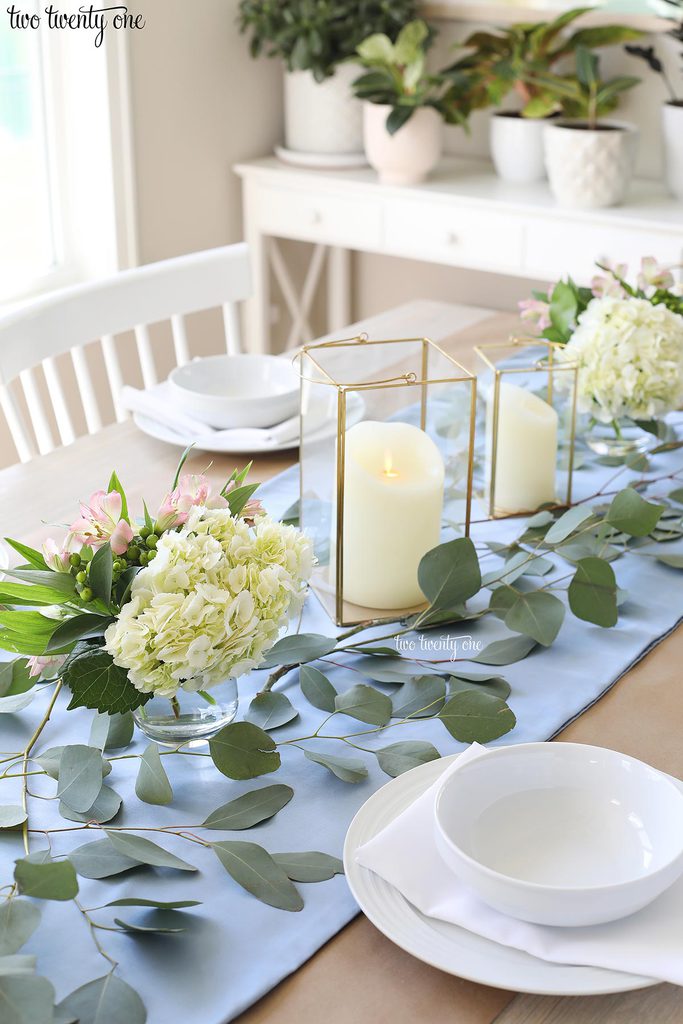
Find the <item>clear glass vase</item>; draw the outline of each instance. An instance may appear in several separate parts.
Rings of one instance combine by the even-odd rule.
[[[632,420],[624,419],[607,423],[592,421],[588,422],[583,432],[583,438],[590,449],[600,456],[618,459],[622,459],[634,454],[646,452],[655,441],[653,435],[639,427]]]
[[[236,679],[229,679],[206,692],[187,689],[179,689],[175,698],[155,696],[141,707],[134,711],[134,717],[137,725],[149,738],[162,745],[173,746],[183,743],[204,743],[236,717],[238,706],[238,692]]]

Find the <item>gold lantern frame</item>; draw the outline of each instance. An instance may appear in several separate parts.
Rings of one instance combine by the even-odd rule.
[[[556,501],[550,508],[570,507],[572,501],[576,435],[578,388],[578,362],[563,360],[559,363],[555,358],[556,352],[565,346],[546,339],[532,336],[511,336],[507,341],[486,343],[474,346],[474,352],[479,358],[494,374],[493,412],[492,416],[491,461],[489,471],[487,513],[488,519],[501,519],[534,514],[538,509],[530,509],[513,513],[496,513],[495,505],[500,407],[500,387],[503,377],[509,375],[539,373],[548,374],[547,404],[553,407],[553,395],[555,390],[554,373],[567,373],[573,375],[570,403],[570,424],[568,440],[567,485],[563,500],[556,494]],[[508,367],[502,367],[488,354],[525,348],[546,348],[546,354],[524,365]]]
[[[292,361],[301,379],[315,385],[324,385],[337,390],[336,406],[335,481],[334,501],[336,517],[335,537],[334,604],[330,605],[329,596],[314,580],[310,585],[337,626],[351,626],[367,621],[395,621],[420,608],[390,610],[381,615],[353,614],[348,609],[360,607],[344,600],[344,522],[347,402],[349,394],[389,389],[418,388],[420,406],[419,427],[427,433],[427,408],[429,388],[434,385],[465,384],[470,386],[469,422],[467,428],[467,475],[463,527],[465,536],[469,537],[473,483],[477,396],[477,378],[449,353],[426,336],[386,339],[371,339],[365,332],[351,337],[303,345],[295,354]],[[329,349],[360,348],[401,344],[422,345],[419,373],[411,371],[373,381],[344,383],[334,378],[316,357],[316,353]],[[452,376],[429,377],[429,352],[436,353],[456,370]],[[304,530],[307,526],[304,516],[304,458],[299,456],[300,525]],[[300,406],[300,444],[305,444],[303,402]],[[309,360],[320,376],[313,378],[304,371],[305,360]]]

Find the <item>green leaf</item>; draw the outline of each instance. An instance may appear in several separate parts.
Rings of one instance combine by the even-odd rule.
[[[657,555],[657,561],[670,567],[678,569],[683,568],[683,554],[677,555]]]
[[[116,620],[112,617],[85,613],[70,617],[61,622],[54,631],[48,641],[45,650],[47,654],[69,646],[82,638],[89,637],[102,636],[109,625]]]
[[[438,613],[444,613],[463,604],[466,600],[478,592],[481,587],[481,576],[479,563],[473,542],[468,538],[458,538],[428,551],[423,557],[418,567],[418,581],[421,589],[430,604],[428,611],[420,616],[420,624],[424,624]]]
[[[583,620],[605,627],[615,626],[618,617],[617,604],[617,586],[614,573],[610,565],[602,559],[595,557],[581,559],[577,564],[577,570],[568,588],[569,605],[574,615]]]
[[[669,498],[674,501],[680,504],[683,504],[683,488],[676,488],[669,493]]]
[[[367,767],[359,759],[343,757],[321,752],[304,749],[306,758],[326,768],[334,775],[342,781],[353,784],[363,781],[368,775]]]
[[[499,698],[489,694],[473,690],[469,690],[452,696],[439,713],[439,717],[451,735],[458,741],[467,743],[478,742],[483,744],[498,738],[512,730],[516,723],[514,714],[505,702]]]
[[[343,862],[339,858],[320,852],[312,851],[310,852],[297,852],[273,854],[273,859],[285,872],[292,881],[305,882],[319,882],[331,879],[337,874],[344,874]]]
[[[145,1007],[140,997],[132,987],[110,972],[103,977],[81,986],[65,998],[56,1008],[58,1013],[76,1018],[79,1024],[145,1024],[147,1017]]]
[[[13,897],[0,904],[0,957],[16,953],[29,939],[40,923],[41,913],[39,907],[25,899]]]
[[[196,871],[197,868],[154,843],[149,840],[133,834],[104,829],[114,848],[119,852],[143,864],[160,867],[166,867],[184,871]]]
[[[496,696],[504,700],[510,695],[511,689],[510,684],[501,676],[475,677],[459,671],[458,675],[451,676],[448,680],[449,695],[472,689],[478,689]]]
[[[68,820],[79,822],[89,822],[93,821],[101,824],[112,820],[117,814],[121,807],[122,797],[107,785],[103,785],[92,806],[82,813],[74,811],[61,801],[59,805],[59,813]]]
[[[45,977],[26,973],[12,976],[0,976],[0,1020],[5,1024],[53,1024],[54,987]]]
[[[49,571],[47,564],[41,552],[16,540],[9,538],[5,538],[6,542],[30,565],[35,568],[44,571]]]
[[[0,696],[11,696],[26,692],[34,687],[36,681],[29,675],[28,662],[24,659],[15,659],[10,662],[0,662]]]
[[[128,746],[132,740],[134,731],[134,720],[131,711],[120,714],[110,715],[106,713],[97,713],[93,720],[89,740],[89,745],[97,747],[101,750],[107,750],[123,748]]]
[[[606,514],[605,521],[621,532],[637,537],[647,536],[656,526],[664,510],[664,506],[651,503],[642,498],[638,492],[632,488],[625,488],[614,497]]]
[[[214,764],[221,773],[234,780],[246,780],[276,771],[280,767],[281,759],[274,741],[265,731],[249,722],[239,722],[227,725],[209,741],[209,749]]]
[[[251,791],[223,805],[210,814],[201,827],[217,830],[243,830],[270,819],[292,799],[294,792],[289,785],[272,785]]]
[[[227,493],[226,498],[231,514],[235,517],[239,517],[252,496],[258,489],[260,483],[254,483],[252,484],[246,484],[235,489]]]
[[[546,543],[552,545],[559,544],[567,538],[593,515],[593,511],[590,507],[577,505],[567,510],[550,528],[545,535],[545,539]]]
[[[298,712],[285,695],[281,693],[270,691],[266,691],[257,694],[251,702],[245,719],[260,728],[268,730],[280,727],[297,718]]]
[[[555,286],[552,293],[549,311],[549,315],[552,325],[564,339],[568,339],[576,317],[577,307],[577,295],[574,287],[566,282],[560,280]]]
[[[470,660],[478,663],[496,666],[506,665],[522,660],[537,646],[537,642],[529,636],[512,636],[492,643]]]
[[[20,711],[27,707],[33,700],[35,696],[35,691],[31,690],[26,692],[18,694],[5,696],[0,698],[0,714],[5,713],[15,713]]]
[[[0,956],[0,975],[7,976],[14,976],[26,974],[34,974],[36,969],[37,957],[28,953],[23,955],[18,955]]]
[[[336,646],[336,640],[319,634],[301,634],[285,636],[274,645],[267,654],[261,667],[266,668],[280,665],[297,664],[316,660],[332,652]]]
[[[15,862],[14,877],[20,893],[27,896],[58,901],[72,900],[78,894],[78,883],[73,864],[68,860],[53,861],[49,860],[38,861],[35,854]],[[40,851],[39,856],[47,851]]]
[[[392,649],[391,656],[376,657],[368,656],[360,658],[353,663],[353,667],[362,674],[377,682],[392,684],[403,684],[409,678],[415,674],[415,667],[407,661],[396,655],[396,651]]]
[[[135,786],[135,792],[139,799],[149,804],[158,805],[165,805],[171,802],[173,798],[173,791],[160,757],[159,750],[155,743],[150,743],[140,757],[140,764]]]
[[[390,698],[373,687],[365,684],[358,684],[335,697],[335,707],[337,711],[355,719],[372,725],[383,726],[388,723],[392,714],[392,706]]]
[[[324,674],[314,666],[302,665],[300,671],[300,689],[307,700],[313,707],[331,714],[335,709],[335,699],[337,695],[336,689]]]
[[[84,877],[92,879],[101,879],[115,875],[139,866],[140,861],[117,850],[108,838],[104,838],[79,847],[70,853],[70,859],[77,873]]]
[[[389,776],[395,777],[420,765],[441,758],[439,752],[432,744],[425,741],[404,741],[395,743],[374,751],[381,769]]]
[[[115,490],[121,497],[121,518],[130,523],[128,505],[125,491],[115,471],[111,475],[107,490],[108,494]]]
[[[224,841],[210,844],[216,855],[225,869],[238,884],[261,901],[276,908],[294,912],[303,909],[303,900],[283,869],[275,861],[266,850],[257,844],[239,841]]]
[[[102,785],[102,757],[99,749],[79,744],[65,746],[61,756],[59,770],[57,795],[62,802],[73,811],[83,812],[93,805]]]
[[[75,580],[70,573],[54,572],[50,570],[44,570],[13,568],[4,568],[4,573],[32,585],[46,588],[55,594],[57,598],[53,603],[64,603],[64,598],[70,600],[74,598],[76,594]]]
[[[434,716],[442,705],[446,692],[446,685],[444,679],[437,675],[423,675],[409,678],[404,684],[393,696],[391,700],[392,706],[392,717],[401,718],[414,718]]]
[[[27,818],[26,812],[20,805],[0,805],[0,829],[11,829],[23,823]]]
[[[549,646],[555,639],[561,627],[565,614],[565,606],[558,598],[546,592],[532,591],[517,594],[515,602],[510,608],[505,617],[505,623],[511,630],[528,636],[545,646]]]
[[[39,755],[34,758],[43,770],[52,778],[56,780],[59,778],[61,759],[66,746],[56,746],[45,750]],[[102,778],[111,773],[111,765],[103,756],[101,759],[101,768]]]
[[[62,592],[44,586],[36,586],[25,583],[12,583],[3,580],[0,584],[0,604],[9,605],[31,605],[42,606],[62,605],[73,599]]]
[[[386,121],[386,129],[389,135],[393,136],[403,127],[415,112],[415,106],[406,104],[401,104],[392,107]]]
[[[369,64],[384,64],[391,65],[394,61],[394,47],[388,36],[382,33],[375,33],[367,37],[356,47],[356,51],[363,61]]]
[[[96,551],[90,563],[88,578],[88,584],[95,598],[103,601],[106,605],[110,604],[113,573],[113,555],[110,544],[108,542]]]
[[[164,902],[151,899],[132,897],[127,897],[108,902],[104,906],[109,907],[130,906],[151,908],[166,911],[179,910],[201,905],[201,901],[191,900],[187,900]]]
[[[114,665],[111,655],[97,647],[69,661],[63,672],[63,679],[71,690],[72,696],[67,711],[79,707],[86,707],[111,714],[129,711],[141,706],[151,698],[152,694],[139,692],[128,679],[126,670]]]
[[[151,924],[143,925],[127,922],[115,916],[114,923],[125,932],[129,933],[134,936],[144,936],[152,934],[174,934],[184,932],[186,929],[185,925],[173,926],[159,924],[157,925]]]

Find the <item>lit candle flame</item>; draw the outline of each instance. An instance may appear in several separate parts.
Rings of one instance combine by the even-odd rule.
[[[393,462],[392,458],[391,453],[387,451],[384,458],[384,474],[386,478],[395,478],[399,476],[398,472],[393,468]]]

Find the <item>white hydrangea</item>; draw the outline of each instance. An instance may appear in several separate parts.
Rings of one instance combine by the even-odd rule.
[[[683,318],[661,305],[654,306],[646,299],[606,297],[593,299],[579,319],[577,327],[563,352],[567,359],[578,360],[578,409],[606,424],[625,416],[635,419],[647,419],[658,416],[677,408],[683,403]]]
[[[259,666],[287,620],[301,608],[313,566],[312,547],[307,537],[295,528],[261,516],[252,527],[230,515],[229,509],[211,509],[194,507],[181,530],[165,534],[159,542],[155,559],[134,578],[130,600],[105,635],[105,645],[117,665],[126,669],[133,685],[141,691],[172,697],[181,685],[186,689],[207,689],[230,677],[236,677]]]

